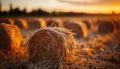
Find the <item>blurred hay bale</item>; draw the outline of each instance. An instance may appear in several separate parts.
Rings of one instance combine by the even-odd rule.
[[[97,23],[98,28],[98,32],[102,34],[114,33],[115,31],[115,26],[113,22],[112,21],[102,20],[98,20]]]
[[[32,18],[28,18],[27,20],[26,18],[29,28],[29,29],[33,29],[33,30],[41,28],[46,27],[46,23],[45,23],[44,19]]]
[[[21,18],[16,18],[18,19],[14,19],[14,24],[18,26],[19,28],[23,29],[27,29],[28,27],[27,21],[26,20]]]
[[[115,24],[116,30],[117,33],[117,30],[120,30],[120,22],[116,20],[110,20]]]
[[[73,35],[70,31],[63,28],[57,27],[58,28],[54,27],[47,27],[49,28],[40,29],[33,34],[33,35],[28,41],[27,45],[29,50],[30,56],[30,60],[35,64],[42,69],[59,69],[60,65],[65,64],[70,64],[74,63],[74,54],[76,46],[76,45]]]
[[[62,25],[63,25],[61,20],[53,19],[48,19],[50,20],[46,20],[47,27],[53,27],[51,26],[55,27],[53,26],[62,27]]]
[[[88,30],[85,24],[81,22],[76,22],[66,21],[65,20],[64,25],[65,28],[71,30],[74,34],[75,32],[75,37],[78,38],[84,37],[83,38],[87,37],[88,31]]]
[[[14,20],[10,18],[0,18],[0,23],[12,24],[13,25],[14,24]]]
[[[20,46],[22,38],[22,36],[20,30],[17,26],[3,23],[1,23],[0,26],[0,50],[4,52],[5,52],[16,46]]]
[[[93,22],[90,20],[83,20],[82,22],[86,25],[89,30],[93,29]]]
[[[40,23],[40,28],[42,28],[46,27],[46,23],[45,19],[41,18],[37,18],[37,19]]]

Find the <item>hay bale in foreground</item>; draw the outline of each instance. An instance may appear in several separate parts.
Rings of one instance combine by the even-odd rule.
[[[76,47],[75,41],[73,35],[70,31],[63,28],[57,27],[58,28],[54,27],[47,27],[49,28],[41,29],[40,29],[33,34],[33,35],[28,41],[27,45],[29,50],[30,56],[30,60],[37,66],[42,69],[59,69],[60,65],[64,64],[68,63],[66,64],[70,64],[74,63],[74,51]]]
[[[12,48],[14,48],[16,46],[20,46],[22,37],[21,34],[20,30],[17,26],[3,23],[1,23],[0,26],[0,51],[6,52]]]
[[[32,18],[28,18],[27,20],[26,18],[29,28],[30,29],[34,30],[45,27],[46,25],[44,20],[42,19]]]
[[[62,21],[61,20],[57,20],[49,19],[50,20],[46,20],[46,23],[47,27],[54,27],[54,26],[58,27],[62,27]]]
[[[74,34],[75,32],[75,37],[78,38],[84,37],[83,38],[87,37],[88,31],[88,30],[85,24],[81,22],[76,22],[66,21],[65,20],[64,25],[65,28],[71,30]]]
[[[14,19],[14,24],[18,26],[19,28],[23,29],[27,29],[28,27],[27,21],[21,18],[16,18],[18,19]]]
[[[97,20],[98,32],[98,33],[103,34],[107,34],[116,32],[115,31],[115,26],[113,22],[111,21],[103,20],[99,20],[98,22]]]

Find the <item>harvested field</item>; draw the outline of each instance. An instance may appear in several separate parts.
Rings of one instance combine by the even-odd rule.
[[[97,16],[93,17],[89,17],[85,16],[85,17],[41,17],[22,18],[22,19],[27,21],[28,27],[29,28],[23,29],[23,27],[17,27],[12,25],[15,23],[11,24],[7,22],[4,24],[0,23],[0,69],[119,69],[120,67],[120,18],[118,17],[111,17],[105,16],[107,17],[101,16],[102,17]],[[48,26],[47,28],[47,20],[53,20],[59,23],[62,22],[60,26]],[[18,18],[0,18],[1,19],[20,19]],[[20,34],[21,32],[22,30],[22,34]],[[82,22],[87,22],[85,23]],[[21,37],[24,36],[23,38]]]

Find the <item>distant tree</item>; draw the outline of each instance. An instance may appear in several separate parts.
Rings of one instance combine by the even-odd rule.
[[[115,14],[114,10],[113,12],[112,10],[112,14]]]
[[[12,11],[13,9],[12,4],[9,5],[10,9],[9,11]]]

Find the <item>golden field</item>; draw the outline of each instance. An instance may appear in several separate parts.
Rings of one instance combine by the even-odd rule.
[[[0,18],[0,69],[119,69],[120,67],[120,17],[118,16],[82,16],[80,17],[25,17],[19,18],[21,17],[14,18],[16,17],[10,18]]]

